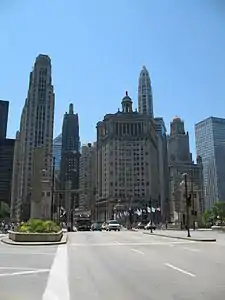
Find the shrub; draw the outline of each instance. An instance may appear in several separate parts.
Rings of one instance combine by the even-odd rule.
[[[20,232],[29,233],[54,233],[60,231],[61,228],[55,222],[51,221],[46,221],[38,219],[32,219],[27,222],[20,225],[16,228],[16,231]]]

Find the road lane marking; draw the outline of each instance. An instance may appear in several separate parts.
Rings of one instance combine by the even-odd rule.
[[[50,272],[46,288],[42,298],[42,300],[70,300],[70,293],[68,281],[68,254],[67,245],[60,245],[57,250]]]
[[[202,250],[194,248],[182,247],[182,249],[194,252],[199,252]]]
[[[0,273],[0,277],[15,276],[27,275],[41,273],[45,273],[51,271],[48,269],[43,269],[39,270],[36,270],[24,271],[9,273]]]
[[[70,243],[69,246],[84,247],[95,247],[120,246],[139,246],[164,245],[169,246],[172,244],[176,245],[177,244],[189,244],[192,242],[188,241],[189,242],[183,241],[185,242],[180,241],[176,241],[174,242],[128,242],[124,243],[120,242],[102,243]]]
[[[51,253],[37,252],[19,252],[21,253],[17,252],[4,252],[0,251],[0,255],[46,255],[55,256],[55,253]]]
[[[142,255],[144,255],[144,252],[140,251],[136,249],[130,249],[133,251]]]
[[[179,268],[168,263],[165,263],[166,266],[171,268],[184,274],[188,275],[192,277],[196,277],[196,275],[194,274]]]

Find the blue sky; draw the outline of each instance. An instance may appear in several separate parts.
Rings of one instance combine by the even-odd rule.
[[[95,125],[108,112],[116,112],[127,89],[134,102],[134,107],[137,107],[137,82],[142,65],[146,65],[151,75],[153,90],[155,116],[164,116],[168,131],[170,121],[176,114],[184,119],[186,128],[190,133],[191,150],[195,153],[194,138],[194,124],[202,119],[211,115],[225,117],[225,5],[222,0],[92,0],[69,0],[65,1],[53,0],[10,0],[0,0],[0,99],[10,100],[10,112],[8,128],[8,137],[14,137],[19,127],[21,110],[27,93],[29,73],[36,57],[40,53],[49,54],[52,60],[53,80],[56,97],[55,122],[54,134],[57,135],[61,130],[63,114],[68,108],[69,102],[73,102],[80,119],[80,133],[82,142],[94,141],[96,136]]]

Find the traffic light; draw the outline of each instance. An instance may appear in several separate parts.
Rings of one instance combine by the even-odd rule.
[[[189,194],[187,198],[187,206],[190,207],[191,205],[191,197],[192,199],[191,194]]]

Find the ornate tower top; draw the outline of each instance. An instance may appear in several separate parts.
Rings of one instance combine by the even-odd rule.
[[[122,112],[125,113],[129,113],[133,112],[132,107],[132,103],[133,103],[131,98],[129,96],[127,90],[126,93],[122,100],[121,105],[122,103]]]

